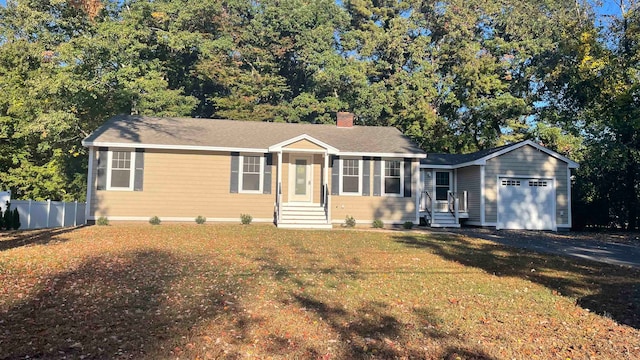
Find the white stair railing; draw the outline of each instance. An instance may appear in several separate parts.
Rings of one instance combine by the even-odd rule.
[[[447,197],[448,209],[455,219],[457,224],[459,221],[459,201],[454,192],[448,191],[447,193]]]

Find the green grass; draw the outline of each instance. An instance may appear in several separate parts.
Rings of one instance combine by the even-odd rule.
[[[509,249],[486,241],[453,236],[397,232],[333,231],[284,231],[269,226],[213,225],[115,225],[111,226],[0,235],[0,353],[2,358],[199,358],[332,358],[527,359],[640,358],[639,303],[640,271]]]

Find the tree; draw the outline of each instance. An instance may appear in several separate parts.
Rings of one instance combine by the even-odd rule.
[[[10,230],[12,227],[13,222],[13,218],[11,209],[10,204],[11,203],[7,202],[5,208],[3,215],[2,214],[3,220],[3,225],[6,230]]]
[[[11,224],[11,228],[14,230],[16,230],[20,228],[21,226],[21,224],[19,216],[19,212],[17,208],[16,208],[12,211],[11,212],[11,217],[12,219]]]
[[[86,154],[79,142],[107,118],[118,113],[131,113],[165,115],[189,115],[196,102],[195,98],[183,94],[181,88],[169,86],[166,66],[168,47],[164,44],[153,26],[153,17],[148,3],[141,1],[122,3],[115,1],[101,3],[94,1],[54,1],[40,0],[30,2],[10,1],[0,9],[0,85],[4,95],[0,102],[0,181],[8,185],[17,198],[82,200],[86,191]]]
[[[543,112],[544,121],[561,125],[568,133],[585,136],[585,151],[581,168],[578,172],[576,185],[577,205],[588,210],[584,214],[598,212],[604,214],[604,218],[594,219],[590,218],[578,219],[578,223],[586,225],[615,226],[631,229],[638,229],[640,175],[639,171],[640,149],[640,114],[638,107],[640,100],[638,87],[640,76],[637,70],[640,66],[639,60],[640,20],[636,1],[619,1],[620,15],[603,22],[603,26],[599,29],[592,25],[590,29],[585,27],[575,36],[567,38],[553,61],[548,64],[554,70],[546,69],[545,88],[549,105]]]

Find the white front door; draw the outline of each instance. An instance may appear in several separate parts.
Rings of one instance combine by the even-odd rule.
[[[312,181],[313,177],[312,170],[312,156],[306,155],[290,155],[289,182],[289,201],[294,202],[312,202]]]

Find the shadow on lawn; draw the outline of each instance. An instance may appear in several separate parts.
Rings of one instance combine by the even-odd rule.
[[[480,349],[474,348],[471,344],[467,345],[465,339],[457,333],[447,333],[441,329],[442,320],[426,308],[414,309],[413,313],[416,323],[407,324],[399,320],[391,313],[389,304],[381,301],[362,301],[361,306],[353,310],[330,304],[303,292],[294,291],[280,295],[280,302],[285,306],[295,303],[305,311],[315,313],[321,322],[327,324],[337,336],[342,348],[340,358],[351,359],[359,359],[378,358],[382,359],[403,358],[435,358],[434,349],[422,349],[412,344],[410,336],[406,336],[406,328],[419,328],[421,338],[445,339],[460,346],[450,346],[440,350],[437,358],[445,359],[492,360],[493,358]],[[337,267],[325,264],[311,252],[298,253],[299,256],[308,256],[305,260],[310,266],[292,270],[283,259],[278,258],[279,252],[272,248],[264,248],[261,256],[252,259],[260,264],[260,272],[266,272],[278,282],[291,282],[298,287],[313,288],[314,284],[304,279],[305,274],[338,275],[344,281],[366,281],[368,274],[359,271],[360,261],[338,256],[343,266]],[[286,353],[289,345],[289,339],[271,335],[268,353],[281,355]],[[303,341],[302,346],[306,346],[304,358],[323,358],[322,351]]]
[[[339,335],[340,340],[348,344],[345,353],[340,355],[344,358],[352,359],[376,357],[385,359],[398,358],[425,358],[430,353],[415,348],[409,345],[409,339],[403,338],[403,331],[407,324],[403,324],[387,312],[387,304],[380,302],[369,302],[353,312],[337,307],[333,307],[308,295],[291,294],[297,303],[307,310],[315,313]],[[422,337],[436,339],[453,338],[459,342],[465,343],[459,334],[448,334],[440,330],[432,324],[438,324],[442,321],[431,313],[423,309],[415,314],[423,326],[421,331]],[[494,359],[479,349],[447,347],[438,357],[444,359],[468,359],[489,360]],[[308,353],[317,354],[314,349],[308,349]]]
[[[38,284],[39,291],[14,304],[8,311],[0,314],[0,359],[27,358],[70,358],[166,357],[179,355],[180,349],[173,350],[199,335],[193,329],[205,321],[219,317],[225,319],[225,295],[231,291],[224,288],[199,287],[191,282],[198,267],[198,262],[179,258],[167,252],[153,250],[97,257],[89,260],[74,270],[47,278]],[[233,322],[234,330],[241,334],[249,324],[245,319]]]
[[[628,268],[546,254],[504,246],[499,244],[470,240],[460,236],[445,236],[445,237],[418,235],[414,236],[396,236],[395,240],[410,247],[428,249],[438,256],[500,276],[515,276],[535,282],[561,294],[577,298],[577,305],[613,319],[619,323],[640,329],[640,271]]]
[[[35,245],[44,245],[54,241],[62,242],[68,239],[60,236],[62,235],[75,230],[83,226],[78,226],[76,227],[54,228],[50,229],[34,230],[19,230],[0,234],[0,252],[22,246]]]

